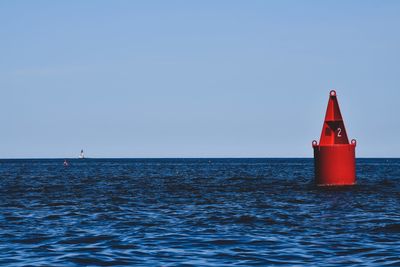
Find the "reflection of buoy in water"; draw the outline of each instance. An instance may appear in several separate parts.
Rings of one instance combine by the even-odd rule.
[[[64,160],[64,164],[63,162],[64,167],[68,167],[69,165],[69,164],[67,160]]]

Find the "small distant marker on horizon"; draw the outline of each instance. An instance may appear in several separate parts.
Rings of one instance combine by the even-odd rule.
[[[85,158],[83,149],[82,149],[79,156],[79,159],[84,159]]]
[[[64,167],[68,167],[69,165],[68,161],[65,159],[63,165]]]

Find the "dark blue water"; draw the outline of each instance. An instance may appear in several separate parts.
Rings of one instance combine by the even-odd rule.
[[[332,266],[400,266],[400,159],[362,159],[357,162],[358,183],[355,187],[339,188],[318,188],[313,186],[313,159],[171,159],[93,160],[72,160],[68,168],[63,167],[63,160],[0,160],[0,266],[125,266],[129,265],[170,266],[182,265],[193,266],[271,265]]]

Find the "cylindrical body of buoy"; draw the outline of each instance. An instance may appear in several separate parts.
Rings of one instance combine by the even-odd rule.
[[[312,144],[314,152],[315,184],[319,186],[331,186],[354,185],[356,182],[356,159],[355,155],[356,139],[349,142],[340,110],[335,91],[331,91],[324,123],[319,144],[314,140]]]
[[[343,144],[323,146],[314,146],[314,153],[315,175],[315,183],[318,185],[327,185],[325,186],[334,185],[353,185],[356,183],[355,154],[355,149],[356,145],[354,141],[354,144]]]

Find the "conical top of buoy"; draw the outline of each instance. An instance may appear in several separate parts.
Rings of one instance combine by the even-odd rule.
[[[324,122],[322,131],[320,139],[320,145],[350,144],[349,142],[344,123],[339,106],[337,98],[336,91],[332,89],[330,92],[328,104]]]

